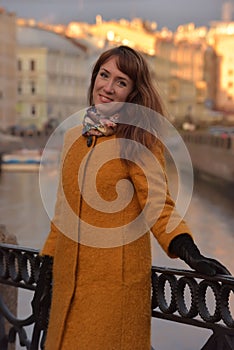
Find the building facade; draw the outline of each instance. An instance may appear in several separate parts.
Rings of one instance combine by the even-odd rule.
[[[88,60],[86,52],[67,39],[57,34],[35,28],[18,27],[17,70],[17,91],[18,95],[17,108],[17,120],[20,125],[26,127],[34,127],[40,130],[50,121],[55,121],[59,123],[74,113],[85,107],[87,103],[88,76],[87,71]]]
[[[163,92],[172,119],[176,120],[178,123],[182,123],[185,119],[191,119],[196,123],[219,121],[222,119],[234,114],[234,84],[233,80],[234,76],[234,22],[212,22],[210,28],[197,28],[192,24],[180,26],[175,33],[163,30],[157,33],[155,48],[155,70],[158,80]]]
[[[155,70],[157,73],[159,84],[162,88],[172,121],[176,120],[179,124],[188,119],[198,123],[205,116],[206,110],[205,102],[207,98],[207,83],[205,79],[206,73],[205,58],[206,46],[204,38],[204,34],[195,32],[194,26],[190,24],[185,26],[180,26],[175,33],[163,31],[158,33],[155,46]]]
[[[209,34],[208,39],[214,50],[216,54],[216,77],[217,75],[216,84],[216,89],[215,108],[226,113],[234,113],[234,22],[213,22],[211,26]]]
[[[56,35],[56,27],[52,33],[33,28],[19,28],[25,32],[19,39],[17,69],[18,67],[18,81],[17,86],[18,96],[17,113],[20,123],[25,125],[34,124],[39,128],[49,119],[62,120],[87,104],[86,98],[91,69],[99,54],[108,48],[121,44],[125,44],[135,48],[142,52],[149,63],[151,74],[160,90],[163,99],[169,112],[170,119],[178,124],[191,120],[198,125],[216,120],[221,120],[225,114],[234,113],[234,85],[233,81],[234,69],[234,22],[214,22],[209,29],[205,27],[196,28],[193,23],[179,26],[173,34],[165,27],[161,31],[147,30],[141,20],[129,22],[125,20],[105,22],[100,18],[95,25],[73,23],[67,28],[66,36],[70,36],[70,40],[64,38],[65,28],[63,33]],[[31,30],[37,31],[37,35],[30,33],[28,43],[24,42]],[[52,36],[50,42],[44,43],[44,35]],[[40,27],[46,29],[46,24]],[[35,21],[31,24],[35,26]]]
[[[16,118],[16,101],[17,97],[16,90],[16,17],[14,13],[7,13],[4,9],[0,9],[0,129],[6,130],[10,125],[15,124]]]

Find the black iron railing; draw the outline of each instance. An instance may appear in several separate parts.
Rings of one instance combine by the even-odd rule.
[[[49,257],[41,257],[38,251],[13,245],[0,244],[0,283],[2,284],[14,286],[18,288],[22,288],[33,291],[33,297],[31,302],[32,312],[26,319],[20,319],[11,313],[0,295],[0,350],[7,350],[9,343],[15,343],[17,335],[19,340],[20,345],[28,350],[36,350],[44,348],[45,339],[48,323],[52,286],[52,259]],[[33,327],[31,337],[27,336],[26,328],[29,326]],[[4,320],[10,324],[10,330],[6,335]]]
[[[152,267],[152,317],[159,318],[212,330],[213,334],[201,350],[234,350],[234,319],[232,315],[234,309],[231,305],[234,291],[234,277],[222,276],[209,277],[190,271],[156,267]],[[41,257],[37,250],[19,247],[14,245],[0,244],[0,283],[34,291],[31,302],[32,312],[26,319],[20,319],[11,313],[0,295],[0,350],[7,350],[8,344],[15,342],[17,336],[22,347],[26,347],[27,350],[36,350],[43,349],[47,330],[52,286],[52,259],[48,257]],[[30,324],[32,328],[32,334],[28,336],[26,329]],[[209,307],[208,298],[208,293],[213,300],[212,308]],[[10,324],[9,332],[6,332],[5,321]]]
[[[221,275],[213,277],[202,275],[192,271],[172,269],[157,267],[152,267],[152,317],[159,318],[212,330],[213,334],[201,350],[234,350],[234,319],[232,312],[234,313],[234,277]]]

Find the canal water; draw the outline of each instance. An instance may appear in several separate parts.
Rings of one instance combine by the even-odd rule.
[[[234,242],[234,213],[233,198],[229,197],[229,193],[224,189],[219,189],[207,181],[201,180],[196,180],[194,186],[191,202],[185,217],[188,224],[193,232],[196,242],[203,254],[218,259],[234,274],[233,246]],[[2,172],[0,179],[0,224],[5,225],[10,233],[16,235],[19,245],[39,249],[41,248],[49,230],[49,219],[43,207],[39,189],[39,177],[37,172],[31,173]],[[173,323],[168,321],[152,319],[152,344],[155,350],[196,350],[201,349],[209,337],[210,331]],[[169,259],[158,245],[154,238],[152,238],[152,247],[153,265],[187,269],[187,267],[183,262],[178,259]],[[19,317],[26,317],[30,312],[30,304],[31,296],[30,292],[20,291],[18,313]],[[21,349],[18,345],[16,349]]]

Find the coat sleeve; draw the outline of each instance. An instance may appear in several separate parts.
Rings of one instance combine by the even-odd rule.
[[[181,218],[176,209],[175,204],[169,192],[166,172],[165,167],[165,162],[163,146],[157,142],[150,150],[148,149],[141,154],[138,158],[139,161],[131,162],[129,169],[129,174],[135,190],[141,208],[144,212],[145,219],[149,228],[165,252],[172,258],[177,257],[169,253],[169,245],[173,238],[183,233],[187,233],[192,236],[190,230],[185,221]]]
[[[54,256],[56,244],[58,231],[55,225],[54,226],[52,221],[51,224],[51,228],[48,236],[41,251],[40,250],[40,255],[46,255],[54,257],[52,256]]]

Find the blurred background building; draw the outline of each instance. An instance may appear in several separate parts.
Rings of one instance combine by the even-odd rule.
[[[19,125],[23,127],[41,129],[50,121],[58,123],[77,111],[87,106],[87,92],[92,66],[100,53],[110,47],[122,44],[130,46],[142,52],[149,64],[152,77],[158,85],[169,112],[169,117],[175,124],[180,125],[186,121],[191,121],[199,126],[220,121],[227,123],[233,121],[234,109],[234,22],[232,22],[233,8],[233,1],[224,1],[220,21],[211,22],[209,27],[197,27],[192,23],[180,25],[174,33],[166,28],[157,31],[157,23],[146,21],[136,18],[130,21],[125,19],[104,21],[101,15],[97,15],[95,24],[72,22],[67,25],[61,24],[54,25],[18,18],[14,14],[1,10],[0,19],[0,112],[1,128],[5,129],[13,125]],[[8,35],[4,35],[7,29]]]
[[[57,120],[59,122],[86,105],[87,76],[86,59],[86,48],[77,46],[69,40],[55,33],[43,30],[38,28],[22,27],[18,26],[17,31],[17,93],[18,97],[17,102],[17,122],[24,126],[31,126],[35,125],[36,129],[41,129],[49,121]]]
[[[16,115],[16,102],[17,98],[16,91],[16,24],[16,15],[13,13],[9,13],[4,10],[0,8],[0,128],[5,129],[9,125],[15,123]]]

